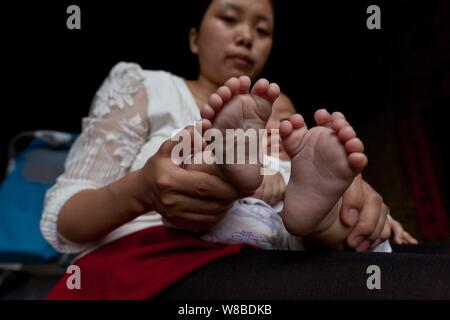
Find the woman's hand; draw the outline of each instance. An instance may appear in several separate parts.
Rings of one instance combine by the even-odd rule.
[[[406,232],[401,224],[389,215],[388,220],[392,230],[392,238],[394,243],[398,245],[407,244],[418,244],[418,241],[414,238],[407,232]]]
[[[281,173],[278,172],[274,175],[266,175],[263,177],[263,181],[260,187],[254,192],[253,197],[260,199],[271,205],[275,204],[283,199],[286,189],[286,185],[284,181],[283,177]]]
[[[180,142],[168,140],[161,145],[158,152],[151,158],[147,162],[140,172],[143,187],[140,197],[141,201],[149,208],[159,213],[171,223],[180,228],[196,232],[206,231],[219,222],[230,207],[239,196],[235,189],[216,176],[202,172],[185,170],[171,160],[172,149]],[[194,127],[187,127],[189,132],[193,141]]]
[[[355,178],[351,186],[347,189],[343,196],[343,201],[340,214],[342,223],[348,226],[354,226],[346,240],[347,245],[358,251],[365,251],[375,247],[391,237],[391,227],[387,218],[390,209],[384,204],[383,199],[373,188],[362,179],[361,174]]]

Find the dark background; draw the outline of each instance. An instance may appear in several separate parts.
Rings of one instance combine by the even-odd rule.
[[[448,219],[448,162],[446,136],[448,121],[444,114],[450,103],[450,55],[449,40],[450,2],[445,0],[422,1],[316,1],[276,0],[276,34],[274,51],[263,76],[278,82],[302,114],[311,122],[313,111],[320,107],[345,112],[365,143],[370,163],[364,175],[366,179],[384,198],[393,213],[413,235],[424,241],[450,241]],[[196,0],[182,1],[129,1],[115,3],[103,1],[18,2],[2,5],[2,42],[4,77],[0,143],[0,172],[5,172],[7,143],[14,135],[24,130],[49,129],[80,132],[81,118],[87,114],[93,96],[113,65],[120,61],[133,61],[148,69],[163,69],[187,78],[194,78],[197,74],[196,59],[189,53],[188,36],[190,21],[196,10]],[[382,30],[366,29],[367,7],[372,4],[380,5],[382,13]],[[67,30],[66,25],[66,7],[77,3],[81,9],[81,30]]]

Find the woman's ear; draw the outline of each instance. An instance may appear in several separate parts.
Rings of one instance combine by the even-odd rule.
[[[198,54],[198,30],[195,28],[191,28],[189,34],[189,39],[190,49],[193,54]]]

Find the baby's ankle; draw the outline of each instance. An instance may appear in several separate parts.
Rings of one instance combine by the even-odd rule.
[[[351,228],[343,224],[340,218],[340,213],[342,202],[341,198],[336,205],[331,209],[329,214],[317,226],[310,234],[306,237],[309,242],[314,243],[320,246],[321,245],[334,250],[343,250],[345,241],[349,234],[351,230]]]

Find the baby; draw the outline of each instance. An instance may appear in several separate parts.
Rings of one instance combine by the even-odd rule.
[[[341,204],[341,196],[367,164],[367,158],[363,153],[363,145],[342,114],[337,113],[332,116],[324,110],[318,111],[315,116],[318,126],[308,130],[301,116],[294,114],[294,110],[271,109],[280,94],[280,88],[275,84],[271,84],[266,80],[258,80],[250,91],[251,83],[249,77],[231,78],[211,96],[208,103],[201,109],[203,130],[213,128],[225,133],[226,129],[269,129],[274,123],[278,125],[281,139],[279,159],[266,156],[265,167],[278,168],[287,186],[283,201],[280,201],[272,206],[262,200],[248,195],[258,195],[258,189],[264,182],[260,173],[261,163],[231,164],[188,164],[184,167],[188,170],[201,170],[218,176],[232,185],[246,197],[236,202],[219,224],[202,237],[205,240],[222,243],[248,243],[264,249],[276,249],[299,250],[303,248],[301,238],[307,238],[323,245],[334,247],[344,242],[349,233],[348,228],[341,223],[339,215]],[[384,244],[382,251],[389,251],[388,244]],[[246,159],[250,150],[246,145]],[[275,145],[270,145],[268,149],[274,149]]]

